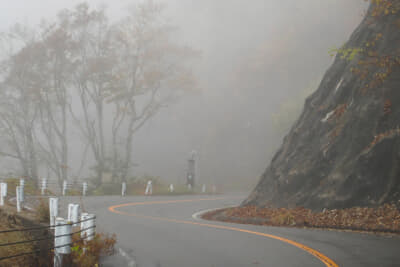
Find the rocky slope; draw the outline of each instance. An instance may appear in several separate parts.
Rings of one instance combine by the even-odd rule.
[[[281,207],[289,206],[303,206],[314,209],[329,208],[338,208],[354,206],[372,206],[388,202],[399,201],[400,197],[400,26],[400,12],[396,9],[400,2],[396,0],[387,0],[383,3],[393,3],[388,8],[388,12],[380,6],[371,5],[364,19],[338,54],[333,64],[326,73],[318,89],[306,101],[302,114],[289,133],[256,187],[243,205],[255,205],[262,206],[269,205]]]

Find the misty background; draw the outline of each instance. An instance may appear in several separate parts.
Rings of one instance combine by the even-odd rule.
[[[197,150],[199,157],[199,183],[218,183],[228,189],[249,189],[255,185],[292,123],[300,113],[305,97],[316,89],[324,73],[333,60],[328,52],[331,47],[339,47],[348,39],[350,34],[362,19],[367,3],[361,0],[303,0],[254,0],[250,1],[238,0],[169,0],[164,2],[167,6],[165,15],[179,30],[176,37],[180,42],[202,52],[201,56],[193,65],[197,80],[197,90],[188,93],[175,102],[160,110],[134,137],[133,160],[137,165],[131,175],[147,175],[157,176],[172,182],[184,182],[187,160],[192,150]],[[62,8],[71,8],[83,1],[40,0],[36,1],[1,1],[0,18],[0,31],[5,31],[17,22],[32,25],[39,24],[42,17],[51,20]],[[110,19],[118,19],[128,6],[143,1],[86,1],[93,7],[105,6]],[[70,166],[78,169],[83,151],[79,145],[79,135],[71,132]],[[88,155],[87,169],[82,176],[90,176],[90,156]]]

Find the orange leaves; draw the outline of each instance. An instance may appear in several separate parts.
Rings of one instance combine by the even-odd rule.
[[[248,223],[279,226],[293,226],[300,227],[305,226],[325,228],[347,229],[373,231],[379,231],[400,232],[400,210],[394,205],[386,204],[376,208],[360,207],[356,207],[344,209],[338,209],[326,210],[319,212],[313,212],[309,209],[299,207],[290,209],[286,208],[265,208],[250,206],[232,208],[216,211],[205,215],[204,218],[211,219],[215,219],[240,223]]]

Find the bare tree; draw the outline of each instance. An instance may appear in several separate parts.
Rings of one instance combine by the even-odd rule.
[[[42,82],[42,77],[38,75],[38,71],[41,67],[41,63],[35,60],[43,52],[39,49],[39,44],[34,41],[33,34],[20,25],[16,25],[9,34],[7,42],[11,46],[15,47],[17,52],[6,58],[2,63],[1,99],[0,122],[3,134],[3,138],[6,139],[8,151],[1,151],[2,155],[11,157],[18,160],[21,166],[22,171],[22,175],[36,182],[38,178],[38,162],[37,147],[34,140],[35,134],[35,123],[37,119],[38,109],[36,96]]]
[[[9,143],[0,154],[19,160],[24,175],[37,179],[38,175],[38,160],[58,178],[59,183],[69,177],[69,123],[72,119],[83,137],[79,144],[87,145],[83,152],[85,156],[88,147],[93,156],[97,185],[101,184],[105,173],[109,173],[114,181],[123,181],[132,174],[133,158],[133,142],[134,134],[163,107],[177,99],[185,91],[194,88],[194,79],[187,63],[198,54],[191,49],[173,42],[174,29],[163,17],[163,7],[150,1],[133,8],[125,18],[114,24],[110,24],[103,9],[93,10],[86,4],[80,4],[75,9],[61,11],[55,23],[45,25],[35,34],[30,34],[18,27],[11,32],[9,46],[15,48],[1,66],[1,91],[3,104],[0,108],[0,129]],[[16,44],[16,37],[23,41]],[[105,123],[110,123],[111,127],[105,127]]]
[[[83,119],[79,116],[75,110],[71,107],[71,113],[85,138],[89,144],[96,163],[94,167],[96,174],[96,184],[102,183],[104,173],[106,170],[106,147],[104,123],[105,94],[110,82],[110,71],[113,63],[113,59],[110,55],[109,34],[109,29],[108,22],[103,10],[89,10],[88,4],[79,4],[74,11],[65,11],[62,16],[64,21],[63,26],[68,28],[74,47],[70,50],[73,60],[72,65],[74,69],[73,74],[73,84],[79,98],[80,104],[80,109]]]
[[[102,10],[90,11],[88,5],[79,5],[76,10],[69,14],[72,35],[76,44],[74,81],[80,97],[83,120],[80,120],[80,127],[88,140],[96,162],[97,182],[101,183],[105,172],[110,172],[114,180],[125,180],[132,166],[132,146],[134,133],[144,125],[148,119],[158,112],[161,107],[176,97],[178,92],[194,87],[193,77],[185,64],[187,60],[197,54],[192,49],[172,43],[171,38],[173,28],[162,19],[162,6],[148,2],[133,9],[129,15],[114,26],[109,24]],[[106,136],[104,126],[105,116],[104,112],[111,109],[113,113],[111,120],[111,146],[107,146]],[[79,120],[78,116],[73,112],[75,118]]]
[[[52,171],[56,175],[61,186],[62,181],[67,179],[69,166],[68,159],[68,123],[70,100],[71,96],[68,91],[68,88],[70,80],[71,66],[68,52],[71,46],[66,31],[59,27],[47,26],[41,36],[41,45],[45,52],[42,59],[36,58],[36,61],[43,60],[41,72],[43,76],[43,82],[40,93],[38,94],[39,114],[41,125],[41,133],[44,137],[43,142],[39,142],[43,156]]]
[[[112,122],[112,149],[113,153],[111,158],[112,174],[113,179],[125,181],[133,165],[132,156],[134,134],[153,116],[163,107],[175,99],[181,92],[194,88],[194,79],[186,63],[198,54],[191,49],[173,42],[172,37],[174,29],[164,18],[162,14],[164,7],[150,1],[131,10],[130,14],[116,25],[113,29],[112,44],[115,58],[117,59],[113,69],[112,81],[108,101],[114,104],[114,116]]]

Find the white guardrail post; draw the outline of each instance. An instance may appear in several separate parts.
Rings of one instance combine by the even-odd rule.
[[[49,198],[49,204],[50,222],[50,226],[55,226],[55,222],[57,217],[58,217],[58,198]]]
[[[45,194],[47,187],[47,179],[45,178],[42,179],[41,188],[41,195],[45,195]]]
[[[89,218],[89,214],[85,212],[81,214],[81,221],[80,226],[81,234],[80,234],[83,239],[87,236],[86,230],[85,230],[87,227],[87,221],[85,221]]]
[[[20,201],[22,205],[22,209],[23,208],[23,204],[25,199],[24,196],[24,191],[25,181],[24,179],[20,179]]]
[[[87,182],[83,182],[83,186],[82,191],[83,196],[86,196],[87,192],[88,186]]]
[[[21,212],[21,186],[17,185],[15,188],[15,192],[17,200],[17,212]]]
[[[206,186],[204,183],[202,186],[202,193],[206,193]]]
[[[4,206],[4,202],[5,198],[7,195],[7,183],[1,183],[0,186],[0,206]]]
[[[57,217],[59,218],[56,218],[56,225],[54,235],[55,236],[54,243],[55,248],[54,251],[54,267],[61,267],[62,265],[62,256],[65,254],[69,254],[71,253],[72,231],[72,225],[67,221],[62,218]]]
[[[87,228],[90,228],[88,229],[87,230],[87,241],[90,241],[94,239],[95,231],[95,215],[93,214],[88,214],[89,218],[91,218],[92,219],[88,221]]]
[[[172,184],[170,184],[169,188],[169,192],[172,193],[174,192],[174,185]]]
[[[79,221],[80,213],[80,205],[78,204],[74,204],[72,203],[68,205],[68,221],[73,223],[73,226],[77,226]]]
[[[152,182],[150,179],[147,183],[145,191],[145,195],[152,195],[152,190],[153,192],[152,187]]]
[[[82,238],[86,241],[88,241],[93,240],[95,233],[95,215],[93,214],[86,213],[82,213],[81,218],[81,238]]]
[[[124,196],[126,195],[126,182],[123,182],[122,184],[121,195]]]
[[[65,196],[67,191],[67,182],[65,179],[63,182],[62,195]]]

